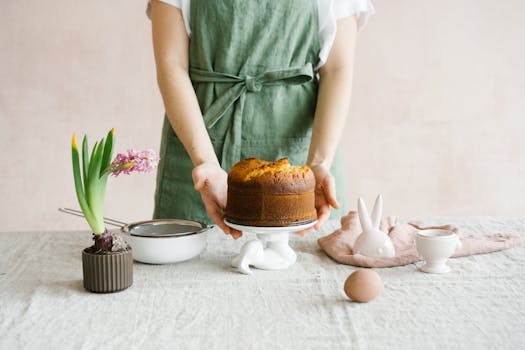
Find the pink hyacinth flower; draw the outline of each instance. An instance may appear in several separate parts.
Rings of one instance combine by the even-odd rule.
[[[117,176],[123,173],[128,175],[134,172],[139,172],[148,173],[153,172],[156,168],[160,159],[158,155],[154,151],[150,149],[138,152],[138,151],[132,149],[128,149],[126,154],[119,153],[117,155],[112,163],[112,167],[116,168],[131,164],[131,166],[113,171],[112,174],[113,176]]]

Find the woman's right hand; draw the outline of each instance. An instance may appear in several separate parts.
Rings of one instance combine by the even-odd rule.
[[[223,222],[227,198],[227,173],[216,163],[205,162],[195,167],[192,172],[192,176],[195,189],[200,192],[206,210],[211,219],[227,234],[231,235],[235,240],[242,236],[242,232],[229,227]]]

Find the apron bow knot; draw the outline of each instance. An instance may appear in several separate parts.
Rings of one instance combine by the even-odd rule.
[[[233,84],[215,99],[207,109],[203,116],[205,124],[208,129],[213,127],[222,117],[231,106],[238,101],[240,102],[232,118],[232,124],[223,145],[221,165],[227,170],[237,161],[240,160],[241,137],[240,130],[242,123],[242,117],[244,101],[247,92],[260,92],[264,86],[273,85],[299,85],[307,83],[313,80],[314,76],[314,71],[311,63],[307,63],[303,66],[281,69],[272,71],[268,71],[256,76],[244,75],[246,76],[238,76],[231,74],[194,68],[190,68],[190,77],[193,83]],[[233,129],[238,129],[237,133]]]
[[[244,82],[248,91],[251,92],[257,92],[261,90],[263,85],[258,79],[258,77],[254,77],[247,75],[245,78]]]

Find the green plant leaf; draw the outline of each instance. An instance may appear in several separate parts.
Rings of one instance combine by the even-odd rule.
[[[78,147],[76,141],[76,137],[73,133],[72,142],[72,157],[73,173],[76,193],[78,202],[85,217],[92,230],[95,230],[94,225],[95,221],[93,215],[89,206],[87,202],[83,188],[82,180],[80,170],[80,163]]]
[[[88,173],[89,161],[88,144],[88,140],[87,135],[84,135],[82,145],[82,171],[83,175],[84,191],[86,191],[87,177]]]
[[[102,154],[101,170],[99,176],[102,177],[103,173],[103,172],[110,164],[113,152],[113,141],[114,129],[111,129],[108,133],[104,145],[103,156]]]
[[[91,175],[93,172],[95,165],[96,167],[96,163],[95,154],[99,143],[97,140],[93,146],[90,157],[89,158],[88,177],[87,178],[88,180],[86,186],[90,184],[89,183],[92,179]]]
[[[94,217],[96,229],[94,231],[95,234],[99,234],[104,232],[105,228],[103,220],[103,210],[105,191],[105,181],[101,181],[99,175],[101,166],[104,142],[103,138],[101,141],[97,142],[91,155],[88,174],[88,180],[86,194],[86,199]]]

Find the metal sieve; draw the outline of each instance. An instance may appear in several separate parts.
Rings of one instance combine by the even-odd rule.
[[[199,222],[179,219],[160,219],[150,220],[128,223],[113,219],[104,217],[104,222],[109,225],[120,227],[122,232],[127,233],[134,236],[155,238],[170,237],[179,237],[197,234],[208,230],[213,226],[208,226]],[[78,210],[67,208],[59,208],[59,211],[69,214],[81,217],[85,217],[82,212]]]

